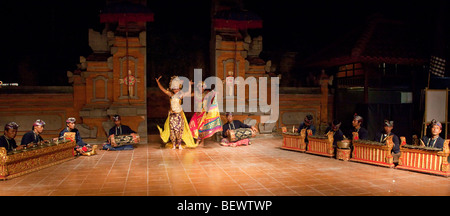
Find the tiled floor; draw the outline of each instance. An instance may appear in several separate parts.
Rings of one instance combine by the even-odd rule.
[[[193,149],[176,150],[161,148],[158,142],[141,145],[131,151],[99,151],[98,156],[82,157],[29,174],[5,181],[0,181],[0,195],[79,196],[103,195],[148,196],[196,196],[200,195],[225,196],[229,195],[246,196],[252,195],[283,196],[351,196],[355,195],[384,196],[411,195],[450,196],[450,178],[388,168],[352,162],[346,162],[330,158],[280,149],[282,137],[265,136],[267,137],[254,139],[252,145],[240,147],[223,147],[209,140],[204,146]]]

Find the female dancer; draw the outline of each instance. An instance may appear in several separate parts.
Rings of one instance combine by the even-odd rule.
[[[163,87],[159,81],[161,79],[161,75],[156,81],[160,90],[170,97],[170,108],[167,119],[164,126],[164,130],[157,126],[160,132],[160,136],[165,143],[168,141],[169,137],[173,145],[173,150],[177,148],[182,149],[181,142],[184,141],[187,147],[195,147],[197,146],[194,141],[188,125],[186,118],[182,109],[181,102],[184,96],[189,96],[192,82],[189,83],[189,90],[186,94],[180,91],[182,87],[183,81],[176,76],[171,77],[170,84],[170,90]]]
[[[222,122],[220,118],[220,113],[216,97],[216,92],[212,91],[208,93],[202,91],[205,87],[205,85],[199,83],[197,86],[202,94],[194,97],[195,105],[202,106],[196,109],[200,110],[201,108],[201,112],[196,112],[192,118],[189,124],[191,132],[194,138],[197,139],[197,145],[200,144],[200,145],[204,144],[204,140],[212,136],[217,132],[222,131]],[[204,99],[200,101],[197,101],[199,97]],[[199,93],[194,92],[195,95]]]

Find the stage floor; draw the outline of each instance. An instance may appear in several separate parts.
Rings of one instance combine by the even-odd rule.
[[[450,196],[450,178],[353,162],[347,162],[325,157],[280,149],[282,138],[270,136],[253,139],[253,144],[249,146],[234,147],[223,147],[212,141],[207,141],[206,145],[193,149],[176,150],[161,148],[158,142],[138,145],[136,149],[129,151],[99,151],[98,155],[87,157],[79,157],[73,160],[16,178],[0,182],[0,195],[7,196],[107,196],[111,195],[120,196],[227,196],[231,195],[242,196],[389,196]]]

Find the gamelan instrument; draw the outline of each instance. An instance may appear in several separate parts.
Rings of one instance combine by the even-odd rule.
[[[254,131],[250,128],[241,128],[237,129],[231,129],[226,132],[227,134],[228,139],[229,137],[230,142],[234,142],[248,138],[251,138],[256,136],[256,131]]]
[[[134,144],[138,144],[140,141],[140,136],[137,134],[132,134],[128,135],[115,135],[114,138],[115,142],[117,145],[118,146],[129,145]]]
[[[395,166],[393,162],[393,157],[391,153],[394,144],[392,140],[393,136],[388,136],[385,143],[375,142],[377,141],[361,140],[356,140],[354,136],[357,136],[357,132],[353,132],[353,142],[352,140],[353,149],[350,161],[354,161],[382,166],[391,168]]]
[[[334,157],[335,153],[333,145],[334,138],[333,137],[334,133],[333,132],[329,132],[324,136],[316,136],[318,135],[312,136],[308,136],[308,137],[307,153],[315,154],[324,156],[333,157]]]
[[[48,167],[74,158],[74,148],[76,145],[75,141],[67,140],[62,141],[55,139],[48,142],[40,142],[32,147],[28,147],[20,150],[14,150],[7,153],[6,148],[0,147],[0,179],[9,179]]]
[[[306,129],[303,129],[299,132],[301,133],[296,133],[284,131],[282,134],[283,138],[283,142],[281,148],[285,149],[298,151],[303,152],[307,151],[306,150],[306,145],[305,141],[306,133]]]
[[[450,175],[450,166],[448,160],[450,154],[449,145],[449,139],[445,140],[443,148],[438,148],[421,146],[411,145],[406,144],[405,137],[400,137],[401,141],[400,150],[401,154],[397,168],[399,169],[415,171],[449,177]]]

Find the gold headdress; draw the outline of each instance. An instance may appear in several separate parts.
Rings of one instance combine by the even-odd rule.
[[[169,89],[174,90],[183,88],[182,87],[182,80],[176,76],[172,76],[170,81],[169,84]]]

